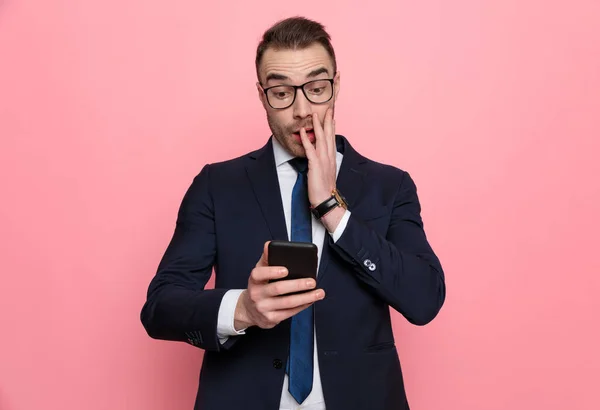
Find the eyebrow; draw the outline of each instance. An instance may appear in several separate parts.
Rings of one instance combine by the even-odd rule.
[[[267,75],[266,79],[266,83],[267,83],[271,80],[280,80],[282,81],[287,80],[290,78],[286,76],[281,74],[275,73],[271,73]]]
[[[271,73],[267,75],[265,83],[267,83],[271,80],[278,80],[282,81],[289,80],[289,77],[286,76],[282,74],[276,73]],[[308,78],[312,78],[324,73],[329,74],[328,68],[324,67],[320,67],[310,72],[305,76]]]
[[[329,73],[328,69],[324,67],[320,67],[320,68],[314,70],[310,72],[307,76],[307,78],[315,77],[319,75],[324,73],[329,74]]]

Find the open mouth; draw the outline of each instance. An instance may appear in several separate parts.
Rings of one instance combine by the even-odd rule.
[[[310,130],[306,130],[306,133],[309,140],[312,144],[315,140],[315,135],[313,130],[311,128]],[[293,133],[294,138],[296,141],[301,143],[301,140],[300,131],[298,131]]]

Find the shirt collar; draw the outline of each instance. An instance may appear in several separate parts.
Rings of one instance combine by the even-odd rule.
[[[276,168],[294,158],[294,156],[289,153],[279,142],[273,135],[272,138],[272,142],[275,162]]]

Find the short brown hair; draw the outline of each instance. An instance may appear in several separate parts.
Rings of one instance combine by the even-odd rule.
[[[261,41],[258,46],[255,60],[257,76],[260,81],[259,68],[263,55],[267,49],[272,48],[277,50],[288,49],[303,49],[308,47],[315,43],[321,44],[329,54],[332,60],[334,73],[337,71],[337,67],[334,49],[331,44],[331,40],[330,36],[325,30],[323,25],[315,21],[302,17],[291,17],[278,22],[270,28],[264,33]]]

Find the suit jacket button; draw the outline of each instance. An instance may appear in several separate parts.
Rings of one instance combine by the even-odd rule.
[[[282,367],[282,361],[279,359],[274,359],[273,362],[273,367],[276,369],[281,369]]]
[[[370,259],[367,259],[364,261],[364,265],[367,267],[369,267],[372,263]]]

